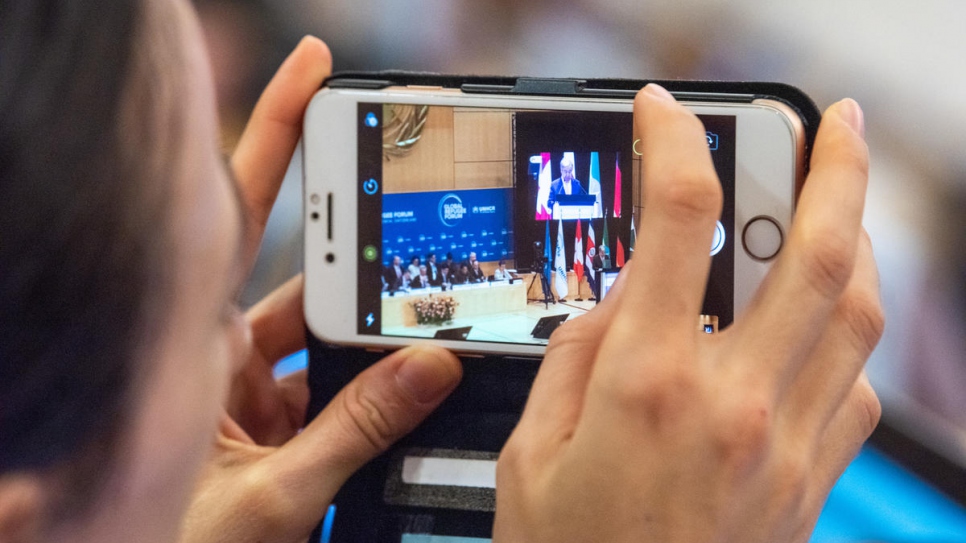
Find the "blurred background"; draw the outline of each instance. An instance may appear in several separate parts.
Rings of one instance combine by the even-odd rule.
[[[867,368],[884,406],[884,420],[959,469],[959,482],[966,462],[966,236],[966,26],[966,3],[950,0],[915,3],[879,0],[776,2],[689,0],[531,0],[525,3],[509,0],[287,0],[196,0],[213,58],[226,150],[231,150],[258,95],[282,60],[304,34],[316,34],[331,46],[336,70],[400,69],[498,75],[766,80],[786,82],[804,89],[823,109],[841,97],[852,96],[863,106],[872,158],[871,181],[865,223],[871,235],[879,264],[887,323],[886,333]],[[297,160],[292,163],[245,301],[250,304],[301,269],[301,183]]]

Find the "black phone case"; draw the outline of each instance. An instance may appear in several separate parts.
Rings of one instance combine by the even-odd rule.
[[[338,543],[400,543],[403,534],[428,534],[482,538],[491,538],[494,498],[492,491],[452,493],[446,488],[430,488],[418,496],[399,486],[399,470],[403,450],[446,451],[471,458],[493,458],[500,451],[518,421],[541,360],[534,358],[488,356],[463,358],[464,378],[456,390],[422,425],[387,452],[364,467],[347,482],[335,497],[327,519],[317,527],[310,540]],[[376,72],[345,72],[333,75],[323,85],[333,88],[381,89],[393,86],[411,86],[457,88],[468,94],[494,94],[623,98],[630,99],[650,81],[662,85],[680,100],[748,103],[763,98],[781,101],[795,110],[801,117],[806,132],[806,166],[821,116],[813,101],[799,89],[782,83],[707,81],[603,79],[556,79],[513,77],[460,76],[394,71]],[[308,380],[311,394],[306,419],[312,420],[351,379],[387,354],[358,348],[346,348],[323,343],[306,330],[309,354]]]

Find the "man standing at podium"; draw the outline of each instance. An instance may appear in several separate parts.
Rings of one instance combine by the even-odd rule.
[[[574,195],[588,194],[579,181],[575,179],[573,174],[574,166],[573,161],[566,155],[560,162],[560,169],[561,173],[560,177],[552,182],[548,198],[547,207],[552,214],[558,194]]]

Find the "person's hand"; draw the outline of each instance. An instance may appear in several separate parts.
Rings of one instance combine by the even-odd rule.
[[[280,438],[299,425],[305,406],[284,405],[282,421],[264,423],[269,435],[283,443],[279,446],[268,446],[255,440],[226,413],[210,459],[197,486],[182,529],[181,542],[304,541],[319,521],[340,487],[357,470],[419,424],[457,386],[462,370],[457,357],[442,349],[425,346],[401,349],[366,370],[349,383],[312,422],[293,438],[284,441]],[[270,372],[270,360],[276,360],[304,342],[301,278],[293,279],[248,312],[253,325],[253,363],[263,363]]]
[[[182,542],[304,541],[323,515],[329,502],[350,475],[416,426],[455,388],[461,376],[461,366],[455,356],[439,348],[417,347],[400,350],[367,369],[342,390],[315,419],[302,430],[308,395],[304,371],[277,382],[272,375],[275,362],[304,347],[303,281],[300,275],[279,288],[245,315],[251,330],[251,354],[233,381],[229,401],[210,458],[195,491],[180,534]],[[243,265],[250,269],[286,169],[301,133],[302,117],[307,104],[330,71],[331,61],[327,47],[315,38],[305,38],[284,63],[263,94],[231,160],[243,204],[247,228],[247,246]]]
[[[700,122],[662,89],[651,85],[637,95],[634,120],[642,139],[644,209],[634,257],[609,295],[594,311],[559,328],[553,336],[521,421],[503,450],[498,464],[495,542],[736,542],[805,541],[833,484],[877,424],[881,407],[861,370],[884,327],[870,242],[861,226],[867,180],[867,157],[861,109],[850,99],[835,104],[825,113],[814,147],[811,170],[784,250],[748,309],[725,332],[707,336],[697,326],[710,264],[708,249],[723,200]]]
[[[245,227],[245,243],[240,276],[247,277],[255,261],[269,216],[302,131],[303,116],[308,103],[331,72],[331,55],[326,45],[315,37],[306,37],[283,63],[262,94],[230,160],[230,167],[239,190]],[[273,366],[284,356],[304,348],[304,321],[301,298],[302,281],[297,278],[252,308],[246,315],[252,329],[253,349],[250,357],[233,378],[227,412],[255,442],[261,445],[281,445],[292,437],[303,426],[308,397],[305,370],[278,381],[273,376]]]

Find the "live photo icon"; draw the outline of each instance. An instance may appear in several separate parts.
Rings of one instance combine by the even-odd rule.
[[[705,333],[710,334],[716,333],[718,330],[718,324],[719,320],[718,316],[712,315],[700,315],[699,324],[699,329]]]

